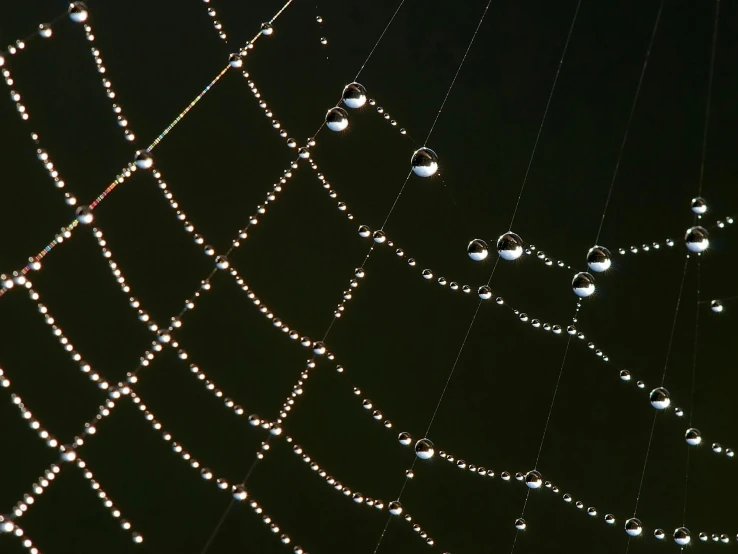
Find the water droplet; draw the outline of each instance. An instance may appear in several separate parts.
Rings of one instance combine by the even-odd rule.
[[[421,177],[429,177],[435,174],[438,170],[438,157],[434,151],[426,147],[422,147],[414,152],[411,158],[412,171],[417,175]]]
[[[640,520],[636,518],[629,518],[625,523],[625,529],[626,533],[630,536],[639,536],[642,532],[643,528]]]
[[[217,268],[223,270],[228,268],[229,266],[229,262],[226,256],[224,255],[220,255],[215,258],[215,263]]]
[[[689,544],[691,537],[689,530],[685,527],[678,527],[674,532],[673,537],[676,544],[682,546]]]
[[[483,286],[479,287],[478,292],[480,299],[485,300],[489,300],[492,296],[492,292],[490,288],[490,287],[486,286]]]
[[[587,263],[590,270],[597,272],[603,272],[609,269],[611,265],[611,255],[608,249],[600,246],[594,246],[588,251],[587,258]]]
[[[349,121],[347,112],[343,108],[337,107],[329,109],[326,115],[325,121],[328,128],[333,131],[343,131],[348,127]]]
[[[135,163],[138,168],[143,169],[150,169],[153,165],[153,159],[148,151],[143,150],[141,151],[137,151],[135,155]]]
[[[585,272],[581,272],[576,274],[572,281],[572,287],[575,294],[582,298],[588,297],[595,292],[595,284],[593,276],[590,274]]]
[[[68,10],[69,16],[71,20],[77,23],[81,23],[87,20],[89,15],[87,7],[85,3],[80,1],[70,3]]]
[[[691,202],[691,208],[694,213],[700,215],[705,214],[708,208],[706,201],[701,197],[694,197]]]
[[[685,236],[686,245],[689,251],[696,253],[700,253],[706,250],[709,245],[709,235],[706,229],[700,226],[695,226],[688,230]]]
[[[486,242],[480,239],[474,239],[469,243],[467,248],[467,252],[470,258],[474,261],[481,261],[487,258],[488,254],[488,248]]]
[[[367,99],[365,87],[357,82],[353,82],[344,88],[342,97],[345,105],[350,108],[357,109],[365,105]]]
[[[435,449],[433,444],[428,438],[424,438],[417,441],[415,448],[416,454],[419,459],[425,460],[429,459],[433,457],[435,453]]]
[[[670,394],[664,387],[659,387],[652,390],[649,396],[650,401],[653,407],[659,410],[663,410],[669,407],[670,403]]]
[[[688,444],[693,446],[700,444],[702,440],[700,431],[694,428],[689,428],[685,433],[685,439]]]
[[[523,241],[516,233],[508,232],[498,238],[497,245],[497,250],[500,257],[504,260],[510,261],[518,259],[523,254]]]
[[[528,472],[525,476],[525,481],[527,486],[532,489],[537,489],[541,487],[543,482],[542,475],[537,471],[533,470]]]
[[[244,486],[239,484],[233,487],[233,495],[234,499],[238,501],[245,501],[248,495],[246,490]]]
[[[92,223],[93,219],[93,214],[91,209],[87,206],[79,206],[75,211],[76,219],[82,224],[88,224]]]

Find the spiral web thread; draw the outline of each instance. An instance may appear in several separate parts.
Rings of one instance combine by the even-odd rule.
[[[435,541],[424,528],[419,525],[395,499],[379,500],[350,489],[329,475],[328,471],[317,464],[302,447],[295,443],[295,439],[284,432],[283,425],[307,383],[311,370],[320,359],[337,360],[325,343],[332,329],[345,310],[352,295],[352,289],[358,288],[364,276],[363,268],[377,248],[396,247],[397,259],[404,260],[413,268],[416,262],[385,234],[384,229],[392,209],[380,228],[373,232],[365,225],[360,228],[361,235],[373,239],[367,253],[357,266],[357,270],[350,277],[348,289],[343,292],[343,298],[334,311],[326,330],[320,340],[312,340],[293,329],[267,307],[263,303],[235,268],[228,263],[228,256],[241,245],[248,235],[247,231],[254,225],[265,212],[265,207],[276,200],[287,186],[294,172],[312,170],[321,186],[329,191],[330,198],[335,199],[337,195],[319,171],[309,144],[300,147],[294,142],[288,141],[288,147],[299,151],[294,160],[267,194],[264,203],[259,206],[243,228],[239,229],[229,248],[219,256],[214,252],[205,252],[209,256],[214,257],[216,266],[204,279],[201,286],[185,301],[185,307],[165,324],[155,322],[132,293],[119,265],[115,261],[107,245],[103,231],[99,226],[92,223],[95,209],[110,197],[117,187],[124,186],[126,181],[136,171],[150,171],[178,219],[184,222],[186,232],[196,236],[194,226],[180,209],[174,196],[155,165],[147,167],[146,159],[177,125],[219,81],[229,71],[240,69],[242,61],[261,37],[269,34],[268,27],[275,23],[280,14],[289,8],[293,0],[288,0],[262,28],[216,75],[170,124],[151,143],[146,149],[138,154],[136,160],[122,169],[107,187],[87,205],[87,210],[60,229],[59,233],[42,249],[35,255],[29,258],[28,264],[9,275],[3,275],[0,297],[10,293],[17,294],[25,291],[65,350],[80,364],[80,368],[97,387],[108,392],[108,399],[88,421],[78,435],[68,442],[58,441],[33,414],[21,397],[13,392],[11,378],[0,368],[0,387],[8,389],[11,402],[18,410],[20,414],[46,443],[48,447],[58,451],[61,462],[53,464],[41,473],[39,478],[30,488],[30,492],[10,510],[0,517],[0,535],[9,535],[20,541],[29,552],[36,554],[41,551],[22,526],[23,517],[31,510],[41,494],[50,486],[61,471],[73,471],[65,468],[75,466],[81,472],[112,517],[119,520],[123,529],[129,532],[133,541],[138,544],[145,544],[144,538],[135,528],[135,524],[124,517],[124,508],[119,508],[104,490],[82,455],[83,448],[88,440],[93,440],[99,423],[114,413],[117,406],[124,402],[133,403],[164,441],[171,443],[173,450],[206,480],[210,481],[231,497],[231,502],[200,552],[207,552],[233,506],[239,502],[246,503],[283,544],[297,554],[307,554],[307,550],[295,544],[292,538],[273,519],[264,513],[264,509],[248,491],[246,486],[255,466],[268,457],[270,441],[282,440],[292,445],[293,452],[312,468],[314,473],[357,505],[365,505],[378,510],[388,510],[395,516],[397,521],[410,525],[420,538],[430,547],[436,547]],[[252,414],[247,418],[251,425],[269,432],[268,436],[255,456],[252,464],[241,481],[237,483],[230,483],[205,466],[183,445],[177,441],[145,403],[139,391],[135,391],[139,373],[151,364],[159,353],[168,348],[173,348],[181,359],[191,359],[184,348],[173,336],[184,324],[186,315],[192,310],[204,292],[211,289],[210,279],[219,271],[229,274],[261,313],[272,322],[273,326],[291,340],[298,340],[312,353],[307,362],[307,368],[301,372],[300,377],[281,409],[277,419],[269,421]],[[113,275],[123,293],[129,296],[131,307],[154,335],[151,345],[141,356],[141,363],[129,373],[125,381],[117,383],[111,383],[84,361],[84,357],[78,352],[42,301],[40,292],[34,288],[30,278],[34,272],[40,270],[43,259],[86,224],[91,228],[103,256],[107,260]],[[55,25],[62,24],[67,14],[62,14],[48,24],[40,25],[38,31],[30,36],[17,41],[0,58],[4,80],[10,91],[12,99],[22,120],[30,121],[29,111],[23,103],[21,95],[14,90],[15,84],[10,67],[15,59],[21,59],[23,50],[39,37],[46,38],[52,37]],[[493,300],[492,304],[507,310],[517,319],[566,339],[566,351],[574,339],[585,340],[584,334],[572,325],[551,325],[540,321],[507,305],[500,297],[495,298],[485,293],[486,285],[478,288],[482,301],[477,308],[475,317],[484,301]],[[76,15],[81,28],[91,44],[91,50],[98,70],[103,76],[103,85],[111,102],[115,97],[112,84],[105,72],[101,54],[96,48],[91,13],[88,7],[76,2],[70,8],[70,14]],[[201,381],[207,390],[223,401],[226,408],[239,418],[245,416],[246,411],[229,398],[196,364],[192,362],[190,369],[197,379]],[[496,476],[494,471],[465,461],[439,449],[437,455],[460,469],[469,471],[480,478],[487,478]],[[33,132],[32,139],[38,148],[39,158],[62,191],[64,187],[59,185],[61,179],[52,162],[48,152],[42,147],[42,138]],[[554,265],[572,271],[572,267],[562,261],[554,260],[530,245],[524,253],[531,258],[537,258],[547,265]],[[617,249],[620,254],[671,248],[674,243],[668,239],[663,242]],[[361,403],[372,417],[392,432],[393,424],[365,397]],[[358,79],[367,62],[404,4],[403,0],[398,5],[355,78]],[[208,14],[213,20],[213,25],[222,40],[227,44],[227,36],[209,0],[204,0]],[[247,71],[242,71],[252,93],[262,109],[269,110]],[[450,282],[443,278],[437,278],[439,285],[466,292],[475,291],[477,287]],[[513,474],[503,471],[499,476],[506,482],[514,477],[518,481],[531,483],[523,472]],[[601,360],[609,363],[609,356],[590,341],[586,346]],[[733,451],[714,442],[713,450],[732,459]],[[712,230],[732,225],[734,218],[728,217],[716,222]],[[545,487],[555,494],[559,494],[559,487],[550,481],[545,481]],[[70,192],[63,192],[67,204],[74,205],[77,200]],[[350,222],[354,216],[347,212],[346,205],[339,201],[339,208]],[[135,136],[127,124],[123,130],[127,139],[133,141]],[[423,270],[422,275],[426,280],[435,278],[430,270]],[[726,533],[717,536],[721,542],[729,542],[731,536]],[[122,107],[113,104],[115,113],[124,118]],[[715,54],[713,42],[710,73],[711,80]],[[386,113],[380,112],[394,127],[397,123]],[[352,385],[354,395],[361,398],[362,394],[359,388]],[[702,187],[702,174],[704,170],[704,150],[700,178],[700,191]],[[401,436],[403,444],[411,444],[410,438]],[[337,365],[338,373],[344,373],[343,366]],[[573,501],[570,495],[564,494],[565,501]],[[674,410],[677,416],[683,415],[682,410]],[[400,495],[409,482],[405,479]],[[715,37],[717,34],[717,12],[716,8]],[[321,124],[314,136],[324,128]],[[9,539],[0,536],[0,541]],[[202,237],[200,243],[207,243]],[[83,11],[86,17],[79,16]],[[375,552],[380,548],[378,542]],[[632,377],[628,373],[627,381]],[[308,165],[309,169],[301,169]],[[726,301],[736,297],[728,297]]]

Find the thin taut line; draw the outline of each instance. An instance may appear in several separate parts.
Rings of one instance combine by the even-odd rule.
[[[604,207],[600,223],[594,244],[598,243],[605,218],[622,158],[627,140],[629,131],[632,121],[648,63],[663,10],[664,4],[664,0],[661,1],[647,50],[646,55],[638,83],[634,99],[626,126],[624,135],[618,155],[615,167]]]
[[[509,228],[511,230],[523,193],[537,148],[542,132],[543,127],[545,122],[564,60],[573,32],[581,4],[582,0],[578,0],[575,12],[558,66],[553,83],[538,131],[521,187],[518,198],[516,202]]]
[[[699,180],[698,195],[701,196],[703,184],[705,163],[708,131],[711,104],[714,68],[716,47],[717,43],[719,15],[720,7],[720,0],[716,0],[715,16],[712,43],[711,56],[708,81],[708,89],[705,114],[705,120],[703,136],[701,162]]]
[[[369,54],[360,68],[357,74],[353,80],[356,81],[371,57],[387,31],[393,22],[397,14],[400,10],[404,4],[405,0],[401,0],[401,1],[391,18],[385,27]]]
[[[457,70],[455,75],[434,120],[429,132],[423,144],[426,145],[432,133],[437,122],[459,74],[468,55],[489,8],[491,4],[491,0],[488,0],[481,18],[480,19]]]
[[[689,260],[689,256],[685,256],[685,260],[684,267],[679,290],[670,336],[661,383],[662,387],[664,384],[672,347],[678,315],[687,269]]]

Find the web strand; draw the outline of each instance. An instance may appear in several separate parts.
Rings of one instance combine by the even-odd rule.
[[[696,373],[699,337],[700,304],[701,270],[700,258],[697,258],[697,283],[696,292],[697,298],[695,307],[696,308],[693,353],[691,383],[690,401],[689,410],[689,427],[692,428],[695,406]],[[688,487],[690,464],[690,444],[687,447],[687,456],[685,476],[684,494],[683,525],[686,521]]]
[[[688,264],[690,257],[686,256],[679,290],[670,335],[664,368],[662,376],[661,385],[662,387],[664,384],[669,360],[672,348],[676,326],[683,290]]]
[[[705,112],[705,119],[703,135],[701,159],[699,181],[698,196],[701,196],[703,187],[706,153],[709,122],[711,107],[712,92],[716,49],[719,23],[720,0],[716,0],[714,23],[711,52],[709,72],[708,83],[708,88]]]
[[[569,349],[571,342],[571,334],[567,341],[561,364],[552,400],[549,409],[544,429],[535,463],[533,467],[537,470],[540,457],[545,439],[551,416],[554,406],[561,380]]]
[[[648,462],[651,447],[654,434],[655,426],[657,417],[659,412],[655,411],[649,437],[647,449],[642,471],[638,489],[637,494],[635,505],[633,513],[633,518],[636,515],[641,494]]]
[[[675,312],[672,325],[664,370],[662,378],[662,387],[664,382],[670,354],[673,343],[674,333],[678,316],[680,302],[681,300],[688,262],[689,262],[689,256],[686,256],[685,262],[679,290]],[[636,515],[646,471],[655,429],[656,419],[659,412],[655,411],[653,421],[649,437],[647,449],[637,494],[633,516]]]
[[[353,81],[357,81],[371,57],[393,22],[398,13],[404,4],[405,0],[401,0],[400,4],[398,6],[387,24],[380,35],[378,39],[360,68]]]
[[[645,58],[628,119],[623,139],[620,147],[611,181],[605,203],[600,223],[594,243],[598,244],[600,236],[610,201],[625,147],[642,86],[651,52],[654,44],[657,31],[662,14],[665,0],[661,0],[650,39],[647,49]]]
[[[491,4],[491,0],[488,0],[482,15],[473,34],[456,72],[439,109],[423,144],[426,145],[432,133],[444,107],[458,76],[469,53],[480,28]]]
[[[557,69],[550,93],[546,105],[529,160],[513,213],[508,230],[511,231],[529,174],[541,135],[542,131],[551,103],[565,57],[573,32],[580,8],[582,0],[578,0],[573,19],[570,27],[562,54]]]

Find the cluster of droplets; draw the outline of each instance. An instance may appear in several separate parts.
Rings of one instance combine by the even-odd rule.
[[[30,428],[37,433],[47,447],[58,452],[62,466],[65,464],[74,465],[81,470],[83,476],[113,518],[120,521],[120,525],[123,529],[131,532],[132,540],[136,543],[142,543],[143,539],[140,533],[133,531],[130,522],[122,517],[121,511],[115,505],[95,478],[87,463],[80,456],[77,449],[86,443],[82,436],[76,436],[70,444],[61,445],[25,405],[21,397],[16,394],[11,394],[11,402],[19,411],[22,419],[26,421]],[[11,515],[5,517],[6,527],[15,526],[17,521],[27,514],[30,506],[34,504],[61,471],[61,466],[55,463],[43,473],[32,487],[32,492],[24,495],[23,500],[18,502],[14,507]],[[96,430],[94,426],[87,424],[83,435],[89,436],[95,434]],[[6,388],[10,386],[9,380],[4,379]]]
[[[65,185],[47,151],[41,144],[38,132],[32,131],[31,137],[37,147],[36,154],[54,182],[56,188],[63,189]],[[68,9],[69,17],[75,22],[83,24],[83,28],[87,39],[90,43],[94,43],[95,37],[89,22],[89,12],[87,6],[82,2],[73,2]],[[9,70],[5,69],[3,73],[5,82],[9,89],[11,98],[15,104],[17,112],[23,121],[29,121],[30,115],[27,108],[22,102],[21,94],[13,88],[14,81]],[[110,81],[105,75],[106,69],[98,49],[91,45],[90,50],[93,56],[97,72],[103,75],[102,83],[108,97],[112,100],[117,96]],[[119,106],[113,102],[113,110],[116,115],[118,124],[123,127],[126,140],[131,141],[135,140],[135,136],[128,126],[128,122]],[[36,34],[46,39],[52,36],[52,28],[46,24],[41,24]],[[66,192],[64,194],[66,203],[71,206],[75,205],[77,200],[73,194]],[[26,44],[22,41],[17,41],[17,48],[23,49]],[[16,53],[16,47],[10,47],[8,52]],[[4,65],[4,59],[0,54],[0,66]]]
[[[131,142],[135,141],[136,136],[129,126],[129,121],[118,104],[114,102],[117,96],[116,92],[113,89],[111,80],[106,75],[106,69],[99,49],[94,46],[95,36],[89,21],[84,24],[84,30],[86,38],[92,45],[90,49],[97,70],[99,74],[103,75],[101,82],[107,97],[112,101],[112,109],[115,115],[117,124],[123,131],[124,137],[126,141]]]
[[[429,177],[435,174],[438,170],[438,159],[436,154],[431,150],[427,148],[420,148],[413,155],[411,159],[411,164],[413,172],[417,175],[423,177]],[[687,247],[691,251],[696,252],[700,252],[707,248],[709,241],[706,230],[696,227],[689,230],[686,236]],[[350,108],[357,108],[363,106],[366,102],[366,91],[359,85],[358,93],[356,85],[359,83],[353,83],[345,88],[343,99],[345,105]],[[346,112],[341,108],[337,107],[330,110],[326,116],[326,124],[330,130],[339,131],[345,129],[348,124],[348,118]],[[654,389],[651,394],[651,400],[653,405],[658,409],[666,409],[669,405],[669,400],[668,393],[663,389]],[[75,2],[70,7],[70,17],[76,21],[82,22],[86,21],[88,16],[86,6],[80,2]],[[434,450],[432,443],[426,439],[421,439],[416,445],[416,453],[419,458],[426,459],[422,456],[432,457]],[[77,213],[77,222],[84,224],[89,224],[92,220],[92,211],[93,208],[87,207],[79,207]],[[147,151],[146,153],[138,152],[136,158],[136,166],[142,169],[149,169],[153,163]],[[580,287],[573,286],[576,292],[578,288],[586,292],[591,288],[590,292],[586,294],[582,294],[576,293],[580,296],[589,296],[594,289],[594,283],[592,279],[591,285],[585,278]],[[216,267],[219,269],[228,269],[229,264],[226,257],[222,255],[216,257]],[[480,287],[479,294],[482,299],[487,299],[492,297],[488,288]],[[382,243],[387,242],[386,236],[375,231],[374,236],[375,243]],[[391,511],[397,515],[403,511],[398,501],[395,503],[391,503]],[[265,24],[261,30],[261,34],[268,35],[272,34],[273,30],[270,24]],[[609,268],[609,252],[607,252],[607,260],[603,261],[600,255],[600,261],[595,260],[593,263],[602,265],[605,261]],[[694,437],[694,429],[689,429],[687,442],[696,440]],[[325,348],[318,346],[314,348],[315,354],[325,354]],[[309,152],[303,148],[300,151],[300,158],[309,158]],[[516,528],[525,529],[525,522],[521,519],[516,522]],[[423,273],[423,277],[428,279],[433,277],[432,272],[426,269]],[[498,252],[503,259],[515,259],[521,255],[519,254],[511,258],[505,258],[500,250],[498,241]],[[288,139],[288,146],[293,147],[298,146],[294,140]],[[106,86],[104,81],[104,87],[109,90],[109,95],[111,99],[115,97],[110,95],[112,91],[111,86]],[[246,499],[245,489],[243,495],[239,490],[238,495],[244,497],[236,499]],[[87,25],[85,30],[90,36],[92,32]],[[207,475],[213,476],[207,470],[203,476],[208,479]],[[532,479],[530,483],[538,483],[540,479]],[[589,262],[589,254],[588,261],[591,270],[596,271]],[[590,251],[590,255],[594,250],[602,247],[595,247]],[[73,458],[73,454],[67,454],[67,458]],[[95,40],[93,35],[91,39],[88,35],[88,40]],[[159,337],[167,337],[166,332]],[[97,66],[102,65],[101,59]],[[164,339],[159,342],[169,342]],[[377,111],[382,114],[381,108]],[[100,56],[96,56],[97,61]],[[733,223],[730,219],[728,223]],[[440,284],[442,278],[438,280]],[[263,313],[268,313],[265,309]],[[368,407],[371,408],[371,402]],[[532,485],[531,488],[537,488]],[[527,477],[525,482],[528,483]],[[257,95],[258,91],[254,93]]]
[[[220,39],[227,43],[227,36],[224,30],[222,24],[217,17],[216,11],[210,5],[210,0],[203,0],[203,3],[207,4],[207,15],[211,18],[213,27],[218,34]]]
[[[149,324],[149,329],[157,333],[157,340],[154,344],[152,350],[156,352],[161,350],[163,344],[169,344],[175,348],[179,347],[171,338],[170,331],[158,329],[155,324]],[[110,414],[115,405],[113,401],[109,401],[92,422],[87,424],[85,428],[87,434],[94,434],[95,430],[95,421],[98,421]],[[75,447],[60,447],[62,454],[62,460],[70,462],[78,460],[78,455],[75,448],[83,444],[82,439],[75,439]],[[60,337],[60,341],[67,351],[72,353],[73,360],[77,360],[82,357],[70,346],[64,334],[58,327],[53,326],[54,334]],[[110,396],[118,399],[121,395],[130,394],[136,404],[140,402],[128,386],[120,385],[119,389],[113,389]],[[111,269],[118,282],[126,293],[129,289],[116,264],[111,261]],[[104,257],[110,259],[110,252],[105,247],[105,243],[99,230],[96,230],[96,236],[100,242]],[[159,426],[152,414],[142,407],[142,410],[147,420],[151,421],[155,429]],[[48,314],[45,306],[39,304],[39,309],[47,318],[47,323],[54,325],[54,320]],[[181,446],[175,445],[175,451],[182,454],[184,459],[189,460],[190,456],[183,450]],[[148,365],[147,362],[153,359],[153,352],[147,352],[147,354],[142,360],[142,365]],[[143,321],[149,321],[148,314],[139,309],[139,318]],[[32,299],[38,300],[38,294],[30,288],[30,282],[25,283],[32,295]],[[234,488],[234,494],[236,497],[243,496],[245,500],[245,489],[243,492],[238,488]],[[213,473],[208,470],[202,470],[201,475],[205,478],[211,478]],[[136,382],[135,374],[129,374],[128,382],[132,384]],[[138,301],[133,298],[131,304],[133,308],[138,308]],[[88,365],[83,362],[82,369],[89,373],[90,369]],[[142,538],[138,534],[134,534],[134,541],[141,542]],[[178,350],[181,359],[187,357],[183,350]],[[174,322],[171,328],[180,326],[181,322]],[[91,379],[96,382],[96,375],[93,371]],[[269,425],[273,434],[277,434],[274,428]],[[210,286],[204,284],[203,287],[206,291]],[[114,517],[120,517],[115,515],[119,511],[113,510]],[[101,496],[106,504],[112,504]],[[56,446],[56,441],[48,446]],[[101,388],[107,389],[109,386],[101,386]],[[220,489],[222,484],[222,479],[219,483]],[[286,535],[282,535],[283,542]],[[308,339],[303,338],[303,343]],[[193,373],[198,373],[198,371],[193,371]]]
[[[37,36],[46,39],[51,37],[53,33],[52,24],[48,23],[43,23],[38,25],[37,30],[29,36],[23,39],[19,39],[14,42],[14,44],[8,45],[4,51],[0,51],[0,67],[4,66],[6,62],[6,56],[15,56],[25,49],[27,42],[31,40]]]
[[[89,224],[93,221],[92,212],[93,206],[80,206],[77,211],[76,214],[75,224],[80,223],[85,225]],[[153,160],[148,151],[140,151],[136,153],[135,163],[135,167],[141,169],[150,169],[153,165]],[[170,332],[172,328],[170,326],[170,330],[161,330],[160,328],[157,332],[157,337],[158,341],[154,343],[154,352],[161,350],[161,344],[167,344],[171,342],[171,337]],[[70,7],[70,13],[75,20],[82,21],[87,20],[87,14],[85,9],[84,16],[80,14],[81,6],[77,5],[77,6]],[[121,275],[117,265],[118,264],[110,265],[113,272],[124,291],[127,292],[130,288],[125,284],[125,280]],[[226,269],[229,265],[226,258],[223,256],[218,256],[216,259],[216,267],[219,269]],[[148,363],[153,357],[153,352],[147,352],[145,356],[142,359],[142,366],[148,365]],[[101,248],[102,246],[104,256],[108,258],[110,257],[109,252],[104,247],[104,241],[100,233],[98,238],[102,241]],[[11,287],[13,282],[23,283],[24,279],[22,275],[20,275],[11,280]],[[133,374],[129,374],[128,382],[136,382],[135,373]],[[39,269],[41,264],[37,261],[33,263],[33,269]],[[190,308],[194,307],[194,303],[191,301],[186,302],[186,308]],[[138,306],[138,301],[134,299],[131,299],[132,306]],[[316,352],[322,349],[321,353],[325,353],[324,347],[321,348],[316,345]],[[186,357],[186,353],[181,350],[179,352],[180,357]],[[148,319],[147,314],[141,312],[140,317]],[[70,238],[71,234],[68,230],[66,233],[66,238]],[[69,342],[63,337],[61,338],[63,344]],[[110,408],[106,408],[106,415],[113,406],[111,404]],[[255,222],[253,217],[249,224],[254,224]],[[311,341],[303,338],[303,343]],[[95,380],[94,376],[98,375],[93,373],[91,378]],[[91,33],[91,29],[86,29],[90,35]],[[63,239],[62,237],[58,237],[60,243]],[[66,455],[69,457],[74,456],[71,453]],[[94,36],[91,38],[88,37],[89,40],[94,40]],[[269,312],[268,317],[274,317]],[[294,551],[302,551],[299,548]],[[83,370],[88,366],[84,365]],[[102,64],[98,62],[98,67]],[[176,204],[172,206],[176,209]],[[172,344],[176,347],[176,342]],[[95,58],[99,60],[99,56]],[[108,387],[100,387],[104,389]],[[206,288],[204,283],[203,288]],[[258,299],[255,300],[258,304]],[[162,187],[163,190],[166,187]],[[98,419],[100,416],[98,413]]]
[[[249,494],[243,482],[232,484],[226,479],[217,477],[211,469],[202,465],[182,444],[174,440],[173,435],[163,427],[160,421],[143,401],[140,396],[131,390],[128,394],[132,401],[150,424],[153,430],[160,434],[163,441],[170,444],[173,452],[199,474],[200,478],[208,482],[212,482],[220,491],[224,491],[231,495],[235,501],[247,504],[269,529],[273,534],[277,536],[283,544],[289,544],[293,541],[288,534],[284,533],[272,517],[264,513],[263,509]],[[308,553],[299,546],[294,546],[294,552]],[[282,430],[272,429],[272,434],[278,435]]]
[[[507,255],[509,259],[517,259],[526,250],[522,248],[522,241],[512,233],[507,233],[498,239],[498,252],[500,256]],[[565,329],[560,325],[545,323],[516,309],[510,308],[522,323],[529,323],[533,328],[551,332],[555,335],[562,335]],[[593,247],[587,257],[593,271],[609,269],[609,252],[604,247]],[[657,387],[650,392],[649,399],[651,405],[658,410],[665,410],[671,406],[671,395],[664,387]],[[395,246],[383,231],[372,231],[368,226],[362,225],[359,229],[360,236],[373,239],[374,243]],[[467,252],[473,260],[480,261],[486,258],[488,254],[486,243],[478,238],[469,244]],[[609,356],[593,342],[588,342],[586,347],[604,362],[610,362]],[[440,277],[437,282],[443,286],[449,284],[450,289],[470,293],[473,289],[467,285],[461,286],[454,282],[448,283],[445,278]],[[730,458],[734,458],[734,451],[730,448],[723,448],[720,443],[712,443],[712,451],[717,454],[723,453]],[[583,341],[586,336],[573,325],[568,325],[565,333]],[[483,300],[491,300],[493,296],[489,287],[484,286],[478,288],[478,295]],[[619,376],[622,381],[629,383],[632,379],[631,371],[623,369],[619,371]],[[434,277],[432,270],[426,269],[421,272],[422,277],[427,280]],[[679,418],[685,414],[681,408],[676,408],[672,411]],[[637,388],[642,390],[647,387],[643,381],[636,381]],[[414,268],[417,264],[414,258],[408,258],[408,265]],[[397,249],[398,256],[405,257],[405,250]],[[496,304],[505,305],[502,298],[496,298]]]

